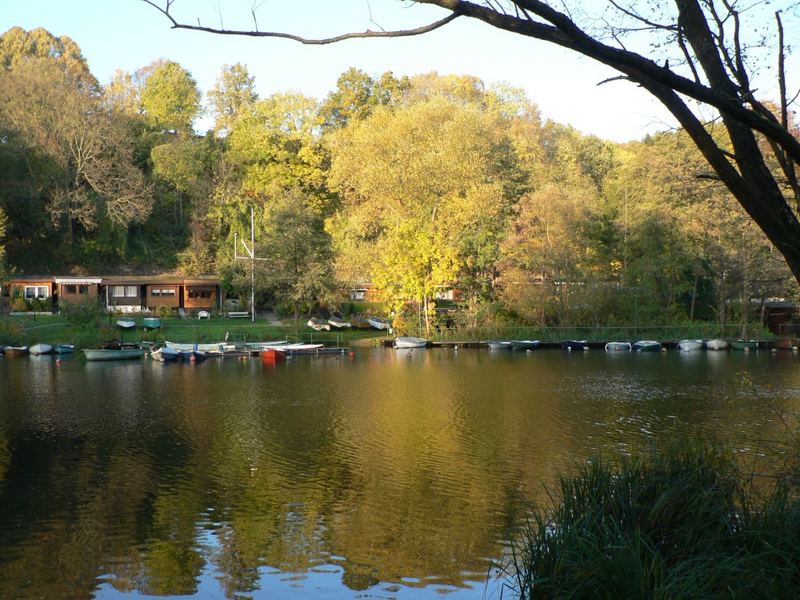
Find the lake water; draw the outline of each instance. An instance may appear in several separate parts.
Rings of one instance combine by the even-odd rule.
[[[540,500],[555,474],[597,453],[631,452],[675,431],[707,432],[733,444],[746,460],[760,456],[767,441],[780,438],[784,429],[777,412],[800,410],[800,358],[790,353],[627,354],[453,350],[396,351],[374,348],[349,356],[298,357],[271,367],[258,361],[212,360],[195,365],[148,362],[87,363],[75,356],[58,365],[53,358],[0,359],[0,598],[123,598],[172,595],[208,598],[332,598],[469,599],[498,598],[503,580],[497,573],[529,500]]]

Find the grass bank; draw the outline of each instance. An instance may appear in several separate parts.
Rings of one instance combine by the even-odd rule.
[[[800,587],[800,504],[796,479],[783,478],[765,493],[757,494],[730,454],[710,442],[693,441],[676,444],[643,456],[613,461],[598,459],[582,467],[573,475],[562,477],[551,497],[551,506],[536,508],[515,554],[514,578],[516,591],[522,599],[579,598],[796,598]]]
[[[377,344],[382,335],[376,330],[344,330],[340,332],[315,332],[303,323],[275,325],[265,320],[257,320],[253,324],[249,320],[220,318],[205,320],[194,320],[174,318],[161,319],[161,327],[156,330],[145,331],[141,326],[132,331],[122,331],[114,325],[116,318],[105,318],[87,323],[75,323],[60,315],[38,315],[34,316],[0,316],[0,345],[13,345],[43,343],[73,343],[82,348],[95,347],[101,342],[122,337],[127,341],[138,341],[145,340],[159,342],[166,340],[181,342],[209,342],[223,340],[227,337],[230,341],[247,342],[287,339],[292,341],[317,342],[344,345],[364,345]]]

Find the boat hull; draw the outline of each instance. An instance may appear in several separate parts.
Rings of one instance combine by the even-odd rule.
[[[24,356],[29,353],[29,348],[26,346],[17,347],[11,346],[4,346],[3,351],[4,355],[8,357],[13,357]]]
[[[116,326],[122,329],[127,330],[134,329],[136,325],[134,320],[130,319],[120,319],[116,321]]]
[[[369,326],[375,329],[380,330],[385,330],[389,329],[389,322],[384,319],[377,317],[369,317],[368,320]]]
[[[147,329],[156,329],[160,328],[161,324],[160,319],[156,318],[148,317],[143,319],[143,327]]]
[[[120,349],[84,349],[83,352],[88,361],[106,361],[123,360],[136,359],[140,358],[144,355],[144,351],[140,348],[122,348]]]
[[[534,350],[540,346],[540,340],[512,340],[511,343],[512,349],[520,351]]]
[[[492,350],[508,350],[512,349],[512,345],[510,341],[488,341],[487,344],[488,348]]]
[[[428,345],[428,340],[422,338],[402,336],[395,339],[395,348],[401,349],[418,348],[424,348]]]
[[[75,346],[71,344],[58,344],[53,347],[53,352],[60,355],[73,353],[75,350]]]
[[[661,342],[646,340],[636,341],[632,346],[632,350],[639,352],[660,352],[662,348]]]
[[[38,343],[40,344],[35,344],[31,346],[29,350],[30,354],[37,355],[48,354],[53,351],[53,347],[48,344]]]
[[[713,350],[717,351],[726,350],[729,348],[729,341],[722,339],[712,339],[705,342],[707,350]]]
[[[682,340],[678,342],[677,346],[680,351],[685,352],[698,351],[703,350],[704,344],[703,340],[690,340]]]
[[[585,340],[565,340],[562,344],[562,348],[567,351],[585,351],[589,350],[588,342]]]
[[[633,349],[629,342],[613,341],[605,344],[604,348],[606,352],[629,352]]]
[[[754,340],[737,340],[731,343],[731,350],[745,351],[756,350],[758,347],[758,342]]]

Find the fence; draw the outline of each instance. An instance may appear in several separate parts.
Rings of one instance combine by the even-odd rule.
[[[504,327],[480,328],[462,331],[444,330],[435,334],[434,339],[446,341],[505,339],[536,339],[547,342],[553,342],[571,339],[593,341],[626,340],[639,340],[650,339],[662,341],[688,339],[706,339],[719,338],[730,339],[749,338],[764,339],[775,337],[764,328],[756,324],[749,325],[744,333],[740,324],[723,325],[704,323],[689,323],[674,325],[652,326],[571,327]]]

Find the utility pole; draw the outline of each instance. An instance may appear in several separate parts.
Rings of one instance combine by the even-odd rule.
[[[250,308],[251,318],[251,322],[255,323],[255,297],[254,293],[255,283],[255,260],[266,261],[266,258],[260,258],[255,256],[255,243],[254,220],[254,210],[251,205],[250,216],[250,247],[244,240],[240,240],[245,251],[246,255],[238,255],[238,234],[234,233],[235,259],[237,260],[241,259],[250,260],[251,272]]]

